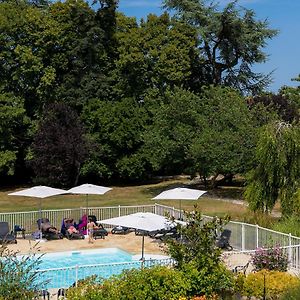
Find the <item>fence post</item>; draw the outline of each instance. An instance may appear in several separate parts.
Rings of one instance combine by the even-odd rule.
[[[292,259],[292,235],[293,234],[289,233],[289,243],[288,258],[289,262],[291,263]]]
[[[157,203],[155,203],[154,208],[154,213],[157,214]]]
[[[75,268],[75,287],[79,286],[78,285],[78,265],[76,265]]]
[[[259,246],[259,226],[260,225],[256,224],[256,248],[260,247]]]
[[[242,224],[242,251],[246,250],[245,249],[245,224]]]
[[[119,205],[118,208],[118,215],[120,218],[121,214],[121,205]]]

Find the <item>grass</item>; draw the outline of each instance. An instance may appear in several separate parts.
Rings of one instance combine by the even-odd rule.
[[[89,195],[88,198],[89,207],[111,206],[124,205],[139,205],[154,204],[155,202],[151,199],[159,193],[167,189],[192,183],[185,179],[183,180],[170,180],[157,183],[144,185],[123,187],[119,186],[112,186],[113,189],[104,195]],[[201,211],[205,214],[216,216],[223,216],[227,214],[231,215],[234,219],[238,218],[248,210],[245,206],[225,201],[216,200],[216,198],[227,198],[232,195],[239,196],[241,192],[236,190],[233,191],[228,188],[224,188],[208,193],[201,197],[196,201],[182,201],[182,208],[186,210],[193,210],[195,203]],[[9,193],[15,190],[0,190],[0,212],[7,212],[26,211],[37,210],[39,206],[39,199],[35,198],[15,196],[8,196]],[[42,209],[57,209],[70,208],[85,207],[86,203],[86,195],[61,195],[42,199]],[[179,209],[179,201],[164,200],[158,202],[159,204],[171,206]],[[203,189],[203,187],[195,186],[193,187]],[[27,188],[28,187],[21,187],[17,190]]]

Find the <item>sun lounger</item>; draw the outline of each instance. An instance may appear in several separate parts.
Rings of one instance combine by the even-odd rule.
[[[17,241],[15,236],[12,231],[11,233],[9,230],[9,227],[8,222],[0,222],[0,242],[1,244],[6,243],[15,243],[16,245]]]
[[[126,234],[130,232],[130,228],[122,226],[115,226],[117,227],[113,227],[111,230],[111,233],[114,234]]]
[[[63,236],[57,229],[57,228],[51,225],[49,219],[45,218],[43,218],[37,220],[38,227],[42,234],[42,237],[48,240],[53,240],[62,239],[63,237]]]
[[[231,235],[231,230],[225,229],[221,234],[219,238],[218,238],[216,242],[216,246],[222,249],[229,250],[233,250],[233,248],[230,244],[229,242]]]
[[[84,234],[77,229],[78,227],[72,218],[64,218],[62,221],[61,232],[67,239],[71,240],[84,239]]]
[[[87,217],[92,219],[92,220],[99,228],[93,230],[93,236],[95,239],[99,238],[103,238],[103,239],[108,235],[108,231],[104,228],[102,224],[97,223],[97,219],[95,215],[90,215]]]

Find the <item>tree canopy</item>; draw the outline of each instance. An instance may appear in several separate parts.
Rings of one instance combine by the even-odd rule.
[[[112,0],[95,1],[98,5],[80,0],[54,1],[30,0],[0,1],[0,85],[0,175],[3,183],[10,178],[35,179],[46,184],[71,185],[78,181],[137,181],[157,175],[185,173],[193,175],[199,174],[205,179],[218,174],[229,176],[239,173],[244,173],[253,167],[258,128],[270,121],[271,117],[265,117],[264,112],[269,112],[273,119],[285,118],[282,108],[297,121],[297,101],[295,96],[287,97],[281,94],[278,99],[288,99],[288,102],[281,101],[282,106],[268,106],[264,100],[252,108],[244,94],[252,96],[263,89],[268,81],[267,74],[255,74],[252,69],[254,64],[264,62],[268,56],[263,52],[266,42],[276,34],[276,30],[270,29],[266,21],[258,20],[253,11],[240,8],[235,0],[222,9],[205,1],[188,1],[166,0],[165,5],[171,12],[166,11],[159,15],[150,14],[142,20],[126,16],[118,11],[118,1]]]

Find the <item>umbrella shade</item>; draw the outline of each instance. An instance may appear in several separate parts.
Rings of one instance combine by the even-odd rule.
[[[165,199],[174,200],[196,200],[205,193],[207,192],[205,191],[200,190],[185,188],[176,188],[168,190],[167,190],[161,193],[152,199],[155,200],[161,200]]]
[[[130,228],[139,229],[145,231],[153,231],[163,229],[167,227],[171,222],[167,218],[151,213],[144,213],[140,212],[142,213],[137,213],[119,217],[109,219],[101,220],[100,223],[112,225],[117,226],[129,227]]]
[[[142,213],[137,213],[119,217],[108,219],[102,220],[98,222],[100,223],[107,224],[117,226],[122,226],[131,228],[138,229],[145,231],[153,231],[163,229],[171,225],[171,221],[166,218],[152,213],[144,213],[140,212]],[[142,243],[142,255],[141,260],[144,260],[144,236],[143,234]]]
[[[46,186],[36,186],[34,187],[11,193],[7,194],[13,196],[24,196],[29,197],[44,198],[57,195],[64,194],[68,193],[68,192],[62,189],[58,189]]]
[[[89,194],[102,195],[111,190],[112,188],[90,184],[82,184],[82,185],[75,187],[72,188],[68,190],[68,193],[75,194],[85,194],[86,196],[86,209],[88,212],[88,196]]]
[[[179,207],[180,215],[179,219],[181,219],[181,200],[196,200],[205,193],[207,192],[205,191],[187,188],[175,188],[173,189],[167,190],[161,193],[152,199],[153,200],[179,200]]]
[[[112,188],[105,187],[91,184],[82,184],[82,185],[75,187],[72,188],[67,191],[68,193],[77,194],[96,194],[100,195],[104,194],[112,189]]]
[[[68,192],[62,189],[58,189],[46,186],[36,186],[31,188],[7,194],[13,196],[18,196],[33,197],[38,198],[40,199],[39,204],[39,208],[40,220],[42,217],[42,208],[41,199],[52,196],[64,194],[68,193]],[[40,234],[40,238],[42,239],[42,234]]]

